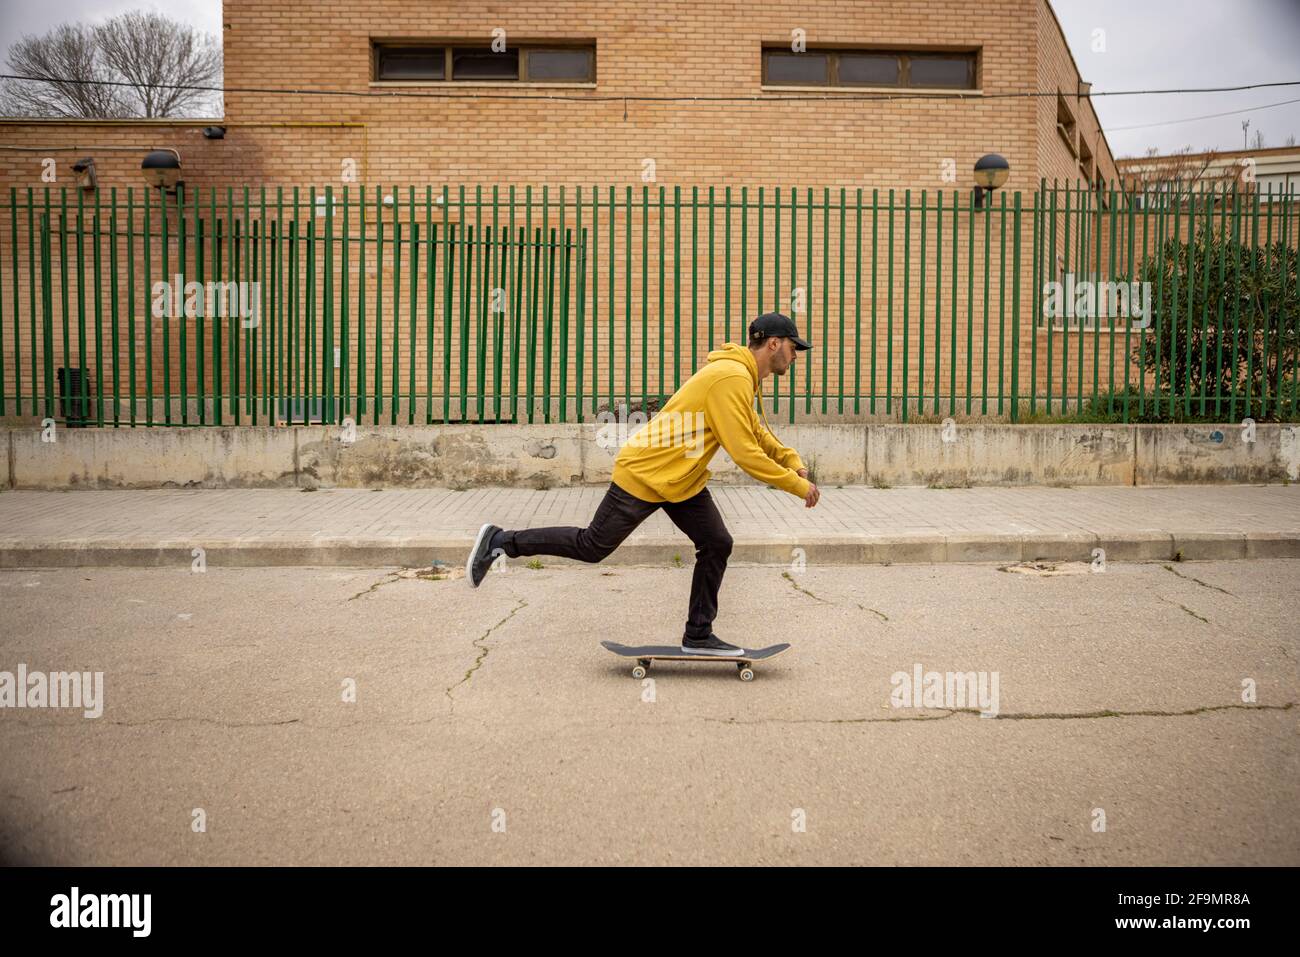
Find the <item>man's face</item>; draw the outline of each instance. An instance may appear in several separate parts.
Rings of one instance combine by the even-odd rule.
[[[792,339],[786,338],[775,339],[777,346],[772,350],[771,367],[773,373],[778,376],[783,375],[793,363],[797,355],[797,349]]]

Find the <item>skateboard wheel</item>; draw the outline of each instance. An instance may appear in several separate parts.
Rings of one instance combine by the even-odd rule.
[[[739,672],[739,676],[742,681],[748,682],[754,680],[754,673],[752,669],[747,667],[742,666]]]
[[[645,678],[648,670],[642,665],[639,664],[632,669],[632,675],[634,678],[639,680]]]

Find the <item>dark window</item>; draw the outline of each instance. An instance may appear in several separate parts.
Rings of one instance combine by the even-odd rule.
[[[381,47],[377,49],[376,68],[376,78],[380,80],[444,80],[445,64],[445,48],[391,47],[387,48]]]
[[[839,56],[838,65],[838,78],[841,85],[894,86],[900,83],[901,74],[899,57],[894,55],[844,53]]]
[[[977,52],[935,53],[892,51],[815,49],[804,53],[793,53],[784,48],[763,49],[763,84],[774,86],[787,85],[885,87],[893,86],[970,89],[976,88]]]
[[[829,85],[829,58],[826,54],[808,53],[799,54],[780,52],[771,52],[767,58],[767,72],[766,83],[773,85]]]
[[[1073,155],[1078,156],[1078,147],[1076,143],[1076,122],[1064,97],[1058,91],[1058,105],[1057,128],[1061,138],[1065,141]]]
[[[594,82],[594,72],[593,68],[594,54],[590,49],[575,48],[571,49],[526,49],[526,79],[531,81],[548,82]]]
[[[914,55],[909,57],[909,85],[916,87],[948,87],[973,88],[973,59],[967,56],[926,56]]]
[[[378,81],[427,81],[494,82],[527,81],[557,83],[595,83],[596,53],[594,42],[582,44],[513,45],[501,52],[493,52],[490,45],[472,46],[399,41],[391,43],[373,42],[374,79]]]
[[[517,48],[510,48],[500,53],[494,52],[489,49],[458,48],[453,51],[452,79],[457,80],[514,80],[519,78],[519,52]]]

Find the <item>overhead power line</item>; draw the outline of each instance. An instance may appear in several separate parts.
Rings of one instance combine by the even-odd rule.
[[[793,93],[789,92],[740,95],[664,95],[479,92],[443,90],[336,90],[305,88],[237,87],[219,85],[173,84],[143,84],[124,81],[74,79],[65,77],[0,74],[0,79],[55,83],[114,86],[138,88],[186,90],[203,92],[297,96],[329,96],[380,99],[387,98],[505,100],[559,100],[581,102],[749,102],[764,103],[774,101],[887,101],[917,99],[931,101],[938,99],[985,101],[997,99],[1056,97],[1059,91],[1022,90],[999,93],[975,93],[963,91],[941,92],[858,93],[844,92]],[[1267,88],[1300,86],[1300,80],[1231,86],[1101,91],[1090,91],[1085,97],[1189,94],[1233,92]]]
[[[1162,121],[1156,123],[1106,127],[1107,132],[1116,132],[1129,130],[1144,129],[1160,126],[1172,125],[1213,118],[1242,114],[1300,102],[1299,98],[1264,105],[1182,119]]]

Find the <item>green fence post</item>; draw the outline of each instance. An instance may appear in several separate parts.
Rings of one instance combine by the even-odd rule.
[[[918,324],[917,399],[916,410],[918,414],[924,414],[925,386],[925,354],[926,344],[925,337],[926,315],[925,311],[927,283],[926,257],[927,245],[927,211],[928,199],[927,190],[922,189],[920,199],[920,235],[918,268],[920,276],[918,294]],[[905,375],[904,380],[904,390],[906,395],[907,379]],[[907,361],[907,351],[905,351],[905,364]]]
[[[894,271],[894,190],[890,188],[888,196],[888,260],[887,283],[887,332],[886,391],[886,415],[892,415],[893,331]]]
[[[563,257],[561,277],[560,308],[559,323],[560,327],[559,340],[560,355],[559,372],[559,413],[561,422],[567,422],[567,377],[569,353],[569,315],[572,259],[571,255],[572,241],[572,230],[565,228],[563,235]]]
[[[673,306],[673,331],[674,349],[673,384],[674,392],[680,388],[681,352],[681,192],[680,186],[674,186],[673,213],[673,253],[674,257],[673,278],[674,297]]]
[[[658,226],[657,230],[658,242],[658,341],[657,345],[658,359],[657,394],[657,411],[663,408],[665,395],[665,237],[666,226],[665,205],[665,188],[660,184],[658,192]]]
[[[1014,195],[1013,224],[1013,251],[1012,306],[1011,310],[1012,324],[1011,334],[1012,338],[1011,352],[1012,362],[1010,373],[1011,384],[1010,407],[1010,417],[1013,424],[1018,422],[1019,406],[1020,328],[1021,324],[1020,303],[1022,204],[1021,191],[1016,191]]]
[[[910,325],[909,308],[911,296],[910,265],[910,251],[911,191],[907,188],[904,193],[904,253],[902,303],[903,342],[902,347],[902,371],[901,420],[905,424],[908,420],[909,339]],[[890,365],[892,371],[892,361]]]
[[[543,339],[543,390],[544,422],[549,423],[551,419],[551,392],[552,346],[554,311],[556,256],[557,251],[556,228],[550,226],[547,238],[547,266]]]
[[[1216,192],[1212,185],[1205,209],[1205,221],[1203,226],[1204,258],[1202,266],[1202,304],[1200,330],[1201,354],[1199,367],[1200,389],[1200,416],[1205,417],[1207,397],[1208,333],[1209,291],[1209,279],[1211,268],[1211,261],[1214,208]]]
[[[1004,392],[1005,385],[1004,378],[1006,364],[1005,343],[1006,305],[1005,299],[1006,279],[1006,192],[999,192],[1000,245],[999,260],[999,324],[998,347],[998,394],[997,411],[999,415],[1003,414]]]
[[[805,268],[806,280],[804,302],[807,317],[808,331],[811,332],[814,324],[813,301],[813,270],[814,266],[813,249],[813,233],[814,201],[812,188],[806,189],[806,230]],[[804,352],[807,376],[805,382],[805,414],[811,413],[812,407],[812,389],[816,348]],[[793,422],[793,400],[792,398],[791,415],[790,422]],[[748,316],[742,316],[742,320],[747,324]]]
[[[855,259],[855,362],[854,385],[854,415],[860,414],[861,383],[861,327],[862,323],[861,306],[862,252],[862,187],[857,187],[855,205],[856,252]]]
[[[840,190],[839,215],[839,330],[838,355],[838,412],[842,415],[844,411],[844,378],[845,316],[845,269],[846,191],[842,186]],[[829,250],[826,251],[829,259]]]
[[[97,189],[95,196],[95,209],[93,219],[93,271],[95,290],[94,299],[96,392],[96,423],[98,428],[103,428],[103,319],[102,268],[101,205],[100,194]],[[3,378],[0,376],[0,391],[3,391]]]
[[[878,276],[878,208],[879,190],[873,187],[872,194],[872,238],[871,297],[871,378],[870,413],[874,416],[876,409],[877,385],[877,324],[878,302],[877,280]]]

